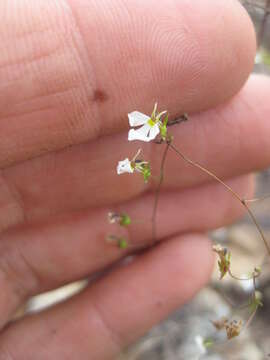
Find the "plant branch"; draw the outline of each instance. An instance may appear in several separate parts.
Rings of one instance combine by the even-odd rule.
[[[246,199],[244,200],[246,204],[247,203],[253,203],[265,200],[270,198],[270,194],[266,195],[265,195],[261,197],[257,198],[250,199]]]
[[[163,154],[160,168],[160,172],[159,181],[156,189],[154,203],[153,211],[152,216],[152,239],[153,245],[155,244],[157,240],[156,227],[156,217],[159,199],[160,194],[160,190],[164,179],[164,171],[165,163],[168,152],[169,146],[170,146],[170,142],[166,142],[166,147]]]
[[[249,215],[257,229],[264,243],[267,250],[269,257],[270,255],[270,247],[265,237],[263,232],[256,219],[253,213],[248,206],[246,201],[239,196],[231,187],[224,182],[217,176],[213,173],[198,163],[190,159],[175,147],[173,144],[169,143],[168,145],[171,149],[175,151],[178,156],[179,156],[185,161],[191,165],[199,169],[220,183],[244,206]]]

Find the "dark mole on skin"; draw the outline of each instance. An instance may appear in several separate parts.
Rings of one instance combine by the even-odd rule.
[[[53,328],[51,329],[50,330],[50,334],[53,335],[57,334],[57,329]]]
[[[163,307],[164,303],[163,301],[158,301],[155,303],[156,307],[160,308]]]
[[[93,94],[93,98],[91,99],[95,102],[99,102],[102,103],[108,100],[109,97],[108,96],[103,90],[97,89],[96,89]]]

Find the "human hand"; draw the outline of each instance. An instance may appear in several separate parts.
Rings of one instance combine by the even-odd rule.
[[[228,182],[237,191],[248,197],[252,196],[252,179],[244,173],[269,165],[269,126],[266,120],[269,113],[269,79],[252,76],[238,95],[231,99],[240,90],[252,69],[255,51],[255,38],[250,20],[239,4],[234,0],[160,1],[144,1],[38,0],[2,1],[0,7],[0,35],[1,41],[0,64],[0,156],[1,173],[0,202],[0,226],[2,233],[0,241],[0,322],[3,329],[0,339],[0,359],[103,359],[112,358],[151,327],[191,298],[208,281],[213,262],[211,247],[205,232],[233,221],[244,212],[241,206],[220,186],[172,154],[168,157],[164,184],[157,216],[158,231],[159,245],[140,254],[129,264],[112,268],[91,284],[83,293],[42,313],[26,317],[5,327],[18,307],[31,296],[75,280],[99,273],[137,249],[151,243],[151,213],[153,205],[153,187],[144,185],[140,177],[116,176],[117,161],[136,153],[138,143],[127,143],[127,113],[134,110],[149,113],[157,100],[160,110],[167,109],[172,119],[185,112],[193,114],[191,120],[173,128],[175,142],[193,159],[203,164]],[[106,219],[109,210],[124,210],[136,219],[130,228],[130,249],[122,250],[105,243],[106,235],[113,231]],[[162,146],[144,144],[143,155],[154,163],[153,172],[158,174]]]

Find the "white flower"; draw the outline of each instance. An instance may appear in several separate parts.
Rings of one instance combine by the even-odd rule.
[[[142,126],[136,130],[135,129],[131,129],[128,134],[128,141],[139,140],[148,142],[152,140],[158,135],[160,131],[159,128],[159,124],[154,122],[150,117],[144,114],[137,111],[128,114],[129,122],[130,126],[137,126],[144,125]]]
[[[134,172],[134,168],[131,164],[130,160],[127,157],[125,160],[121,161],[118,162],[117,170],[117,174],[119,175],[125,173],[132,173]]]
[[[196,338],[194,339],[200,354],[201,355],[206,354],[206,348],[204,344],[204,338],[203,340],[202,336],[198,335],[194,337]]]
[[[141,152],[141,149],[139,149],[131,161],[127,158],[123,161],[119,161],[117,167],[117,174],[119,175],[125,173],[133,173],[134,171],[138,172],[142,174],[144,178],[144,181],[147,182],[151,175],[151,171],[149,162],[143,160],[139,160],[137,159]]]
[[[131,129],[128,134],[128,141],[139,140],[148,142],[154,139],[158,135],[160,131],[160,127],[162,124],[160,120],[161,116],[167,111],[157,114],[156,115],[157,105],[156,103],[151,117],[137,111],[128,114],[129,122],[130,126],[133,127],[142,126],[136,130],[135,129]]]

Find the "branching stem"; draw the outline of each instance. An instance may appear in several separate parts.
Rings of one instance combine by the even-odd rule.
[[[248,203],[253,203],[265,200],[270,198],[270,194],[264,196],[263,197],[250,199],[245,199],[245,202]]]
[[[154,203],[153,211],[152,216],[152,239],[153,245],[155,244],[157,240],[156,227],[156,217],[158,205],[160,194],[161,187],[164,179],[164,170],[165,162],[167,157],[168,151],[170,144],[170,142],[166,142],[166,147],[163,154],[160,168],[160,172],[159,181],[156,189]]]
[[[269,257],[270,255],[270,247],[265,237],[263,232],[256,219],[253,213],[250,209],[248,205],[246,200],[241,198],[231,187],[224,182],[217,176],[213,173],[198,163],[190,159],[185,155],[171,143],[168,143],[168,147],[169,147],[176,152],[175,153],[179,156],[185,161],[191,165],[199,169],[220,183],[244,206],[249,215],[257,229],[264,243],[267,250]]]

